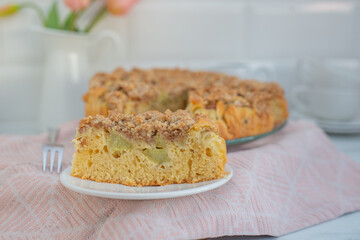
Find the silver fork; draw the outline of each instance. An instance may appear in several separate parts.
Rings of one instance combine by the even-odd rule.
[[[59,144],[55,144],[58,134],[58,129],[56,128],[49,128],[48,131],[48,139],[49,143],[47,143],[43,144],[42,148],[43,154],[43,172],[46,172],[47,166],[46,168],[47,162],[48,151],[49,153],[50,151],[50,172],[53,172],[53,168],[55,159],[56,151],[58,155],[58,160],[57,171],[59,174],[61,167],[62,159],[64,150],[64,146]]]

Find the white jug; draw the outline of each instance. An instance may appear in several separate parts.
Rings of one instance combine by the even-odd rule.
[[[39,118],[40,129],[44,130],[50,127],[56,127],[65,122],[84,117],[84,104],[82,100],[82,95],[87,91],[89,79],[91,78],[92,73],[88,55],[90,48],[95,48],[99,41],[107,37],[112,40],[115,48],[112,54],[120,54],[119,51],[121,44],[119,36],[114,32],[107,30],[102,31],[94,35],[88,35],[50,29],[40,28],[34,30],[43,40],[45,52],[45,60],[43,85]]]

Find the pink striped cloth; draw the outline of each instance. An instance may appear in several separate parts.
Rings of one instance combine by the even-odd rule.
[[[46,135],[30,136],[0,136],[0,238],[15,239],[26,237],[32,239],[193,239],[231,235],[267,235],[278,236],[337,217],[345,213],[360,209],[360,166],[335,148],[324,133],[312,123],[299,121],[289,123],[282,131],[249,145],[229,148],[229,163],[234,171],[234,176],[227,184],[217,189],[201,194],[172,199],[139,201],[106,199],[78,194],[63,187],[60,183],[58,174],[42,173],[41,168],[41,145],[46,139]],[[65,153],[63,169],[70,165],[73,152],[73,147],[70,141],[74,137],[77,121],[61,126],[60,140],[65,146]]]

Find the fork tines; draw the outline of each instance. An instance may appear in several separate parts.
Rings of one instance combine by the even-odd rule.
[[[57,168],[57,172],[59,173],[61,168],[61,164],[63,155],[64,147],[63,145],[53,144],[43,144],[42,150],[43,152],[43,172],[46,172],[47,160],[48,152],[50,152],[50,172],[53,172],[53,168],[56,154],[57,152],[58,159],[57,164],[58,162]]]

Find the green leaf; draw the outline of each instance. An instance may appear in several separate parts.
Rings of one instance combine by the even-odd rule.
[[[60,23],[59,13],[58,8],[56,0],[55,3],[54,1],[50,10],[47,18],[45,24],[46,27],[50,28],[59,29],[61,28]]]
[[[74,12],[70,12],[67,17],[63,26],[64,31],[65,30],[69,30],[71,31],[75,30],[75,21],[77,17],[77,14]]]
[[[107,12],[106,7],[103,7],[97,14],[90,23],[88,27],[85,30],[86,34],[87,33],[96,25],[96,23],[100,21],[100,20],[106,13]]]

